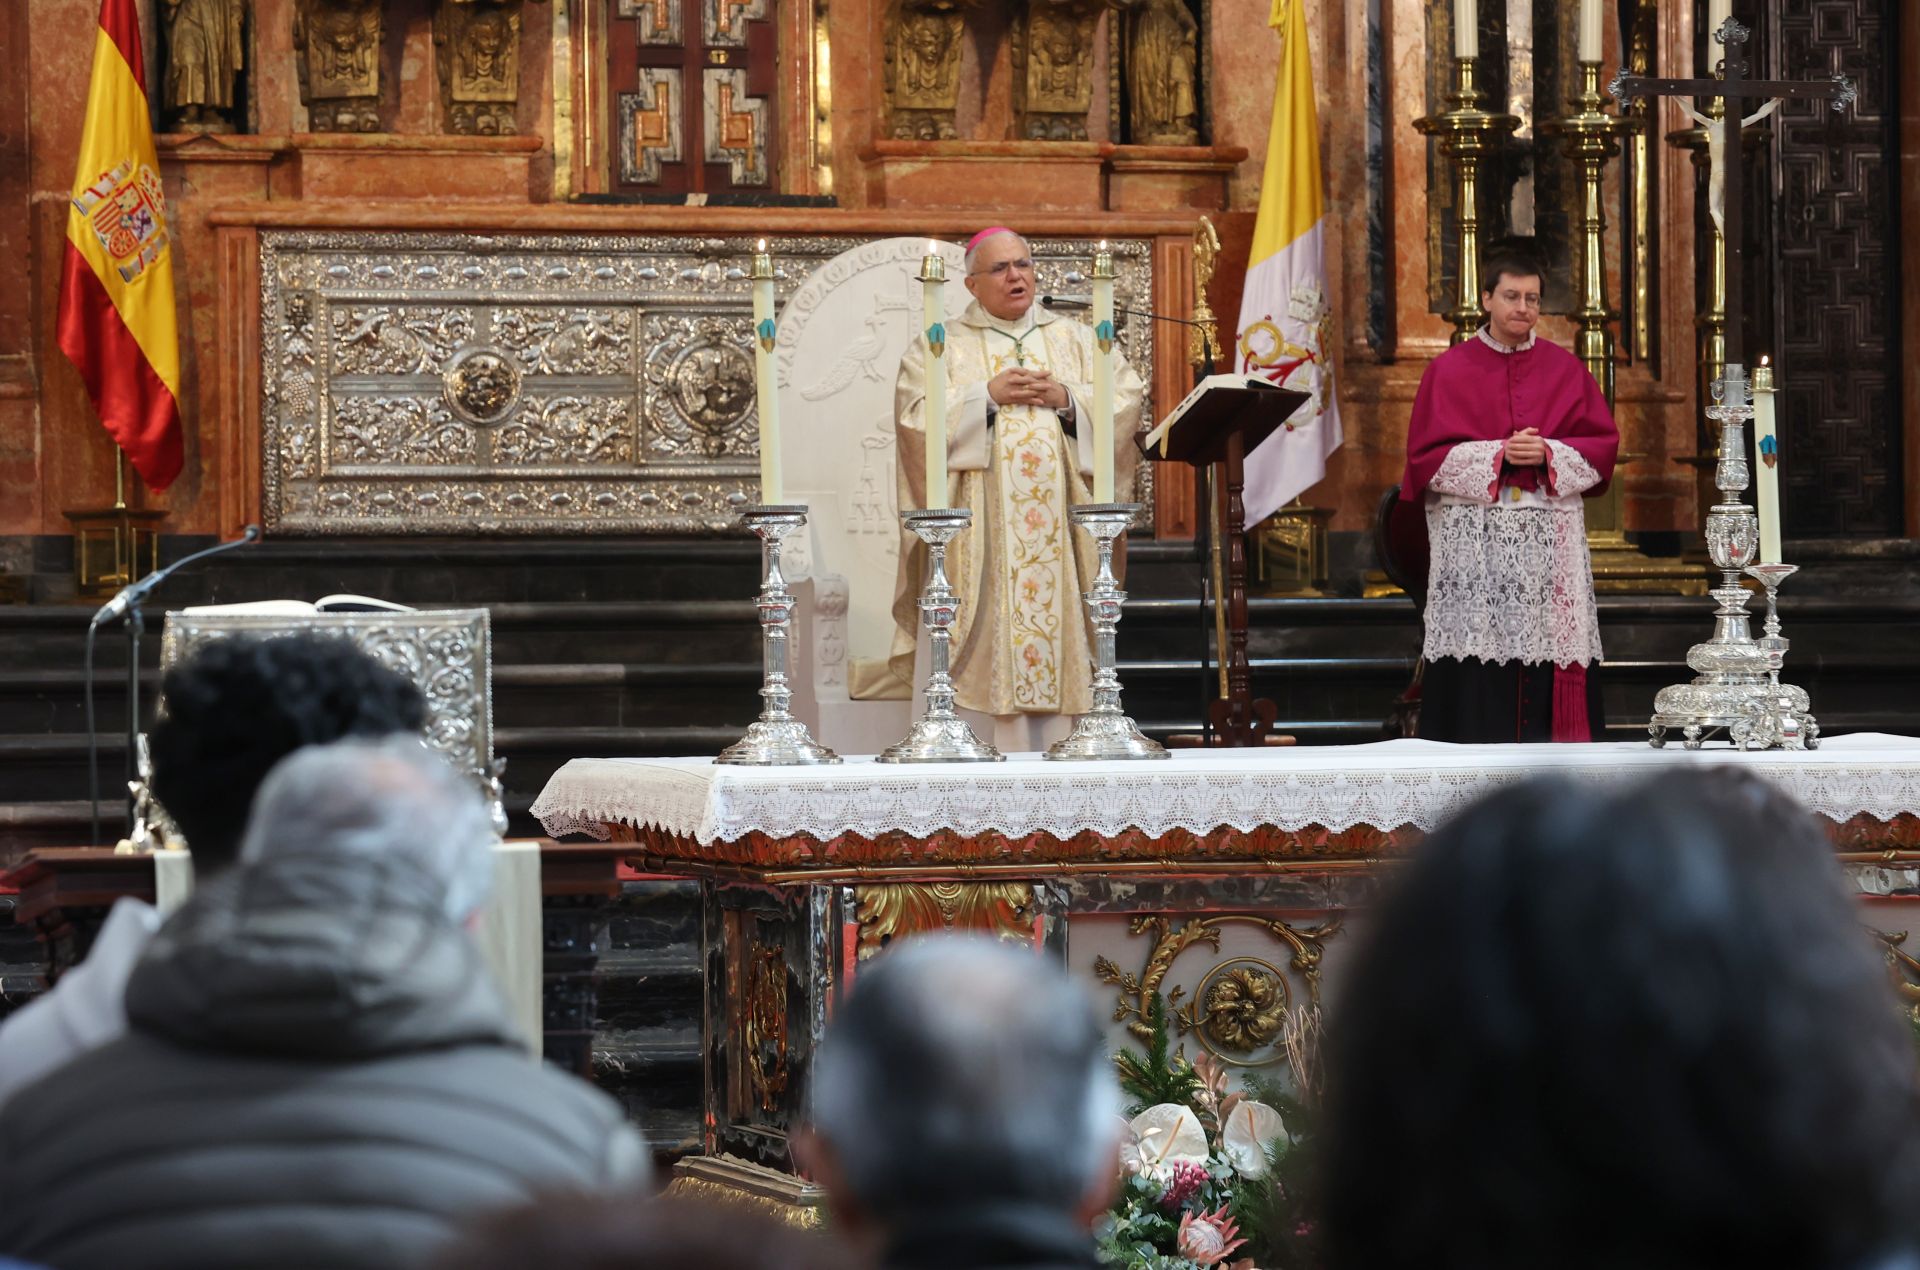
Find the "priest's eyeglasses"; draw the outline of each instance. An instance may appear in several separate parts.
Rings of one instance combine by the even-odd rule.
[[[1016,259],[997,262],[988,268],[975,270],[975,274],[986,273],[996,277],[1002,277],[1011,269],[1030,275],[1034,273],[1035,265],[1033,259],[1024,257]]]

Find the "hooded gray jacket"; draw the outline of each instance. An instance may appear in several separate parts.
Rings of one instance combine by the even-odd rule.
[[[20,1091],[0,1112],[0,1252],[68,1270],[412,1267],[431,1256],[465,1216],[556,1189],[638,1189],[649,1171],[644,1147],[613,1101],[584,1083],[541,1066],[520,1047],[474,943],[441,913],[425,882],[400,861],[352,867],[294,858],[235,871],[206,885],[157,935],[127,986],[129,1033]]]

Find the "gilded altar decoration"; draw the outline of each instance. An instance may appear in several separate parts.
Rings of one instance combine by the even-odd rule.
[[[704,158],[707,163],[723,163],[729,165],[729,178],[735,186],[766,186],[771,184],[768,138],[769,117],[767,97],[749,95],[746,69],[708,69],[703,72],[702,82],[705,109],[703,115]]]
[[[519,395],[520,375],[507,352],[489,347],[467,347],[450,360],[444,376],[445,398],[453,412],[470,423],[485,425],[498,423],[505,417]]]
[[[1094,36],[1101,6],[1093,0],[1030,0],[1024,13],[1016,16],[1012,48],[1015,108],[1020,134],[1026,140],[1087,140],[1087,116],[1092,107]]]
[[[383,27],[383,0],[297,0],[293,42],[301,99],[309,113],[309,130],[316,132],[374,132],[379,130],[379,66]]]
[[[1221,247],[1217,231],[1209,218],[1202,215],[1194,232],[1193,293],[1194,297],[1193,320],[1195,325],[1189,329],[1189,362],[1197,368],[1203,366],[1210,360],[1227,360],[1221,344],[1217,317],[1210,306],[1209,292]]]
[[[163,104],[167,127],[177,132],[231,133],[243,122],[236,86],[245,65],[245,0],[163,0],[166,70]]]
[[[788,1049],[788,975],[782,948],[754,941],[747,954],[743,1044],[750,1083],[761,1111],[770,1114],[778,1111],[789,1084]]]
[[[622,19],[637,19],[636,28],[638,42],[644,46],[670,46],[679,44],[682,39],[681,11],[683,6],[680,0],[617,0],[615,14]]]
[[[1271,1045],[1279,1035],[1289,1007],[1289,992],[1284,976],[1277,968],[1251,958],[1213,968],[1197,994],[1196,1008],[1187,1016],[1191,1021],[1190,1030],[1200,1030],[1219,1047],[1238,1052],[1251,1052]]]
[[[979,931],[1013,943],[1031,944],[1035,938],[1036,903],[1032,885],[1025,882],[902,882],[854,886],[859,958],[864,961],[887,947],[893,940],[916,933],[945,930]]]
[[[962,46],[964,10],[973,7],[973,0],[907,0],[889,14],[885,45],[887,65],[886,83],[891,135],[898,140],[946,140],[956,138],[955,115]]]
[[[507,135],[517,131],[516,108],[519,92],[521,0],[441,0],[436,12],[434,38],[437,53],[444,128],[449,133],[464,135]]]
[[[1198,24],[1185,0],[1131,0],[1126,41],[1127,82],[1130,102],[1130,138],[1135,144],[1192,145],[1199,143],[1198,96],[1196,88]]]
[[[1120,989],[1112,1017],[1141,1041],[1152,1041],[1159,1004],[1178,1037],[1191,1036],[1220,1060],[1235,1066],[1263,1066],[1291,1060],[1287,1029],[1297,1015],[1290,975],[1298,980],[1305,996],[1302,1008],[1316,1014],[1320,1005],[1320,968],[1325,942],[1339,933],[1344,919],[1338,914],[1317,926],[1301,929],[1281,919],[1252,914],[1225,914],[1190,918],[1176,926],[1166,914],[1138,914],[1129,921],[1130,934],[1153,938],[1141,972],[1128,972],[1103,955],[1094,960],[1095,977]],[[1217,961],[1201,975],[1192,991],[1184,982],[1166,986],[1175,962],[1190,949],[1204,945],[1219,957],[1223,935],[1236,926],[1262,931],[1290,954],[1284,968],[1255,956],[1235,955]]]

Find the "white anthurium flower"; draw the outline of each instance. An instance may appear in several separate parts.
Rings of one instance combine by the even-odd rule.
[[[1166,1103],[1149,1107],[1133,1119],[1129,1126],[1138,1140],[1138,1152],[1144,1169],[1165,1168],[1179,1162],[1204,1163],[1209,1154],[1206,1133],[1192,1110],[1181,1104]]]
[[[1273,1141],[1285,1136],[1283,1117],[1269,1105],[1249,1099],[1243,1099],[1235,1104],[1221,1130],[1222,1153],[1240,1175],[1251,1178],[1263,1177],[1267,1168],[1267,1145]]]

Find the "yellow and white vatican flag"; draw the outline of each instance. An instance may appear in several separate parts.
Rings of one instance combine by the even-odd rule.
[[[1325,215],[1316,108],[1304,0],[1272,0],[1269,23],[1280,33],[1282,47],[1258,213],[1237,329],[1238,369],[1309,394],[1312,399],[1246,459],[1245,505],[1249,527],[1286,504],[1324,477],[1327,457],[1342,441],[1331,356],[1333,338],[1323,246]]]

